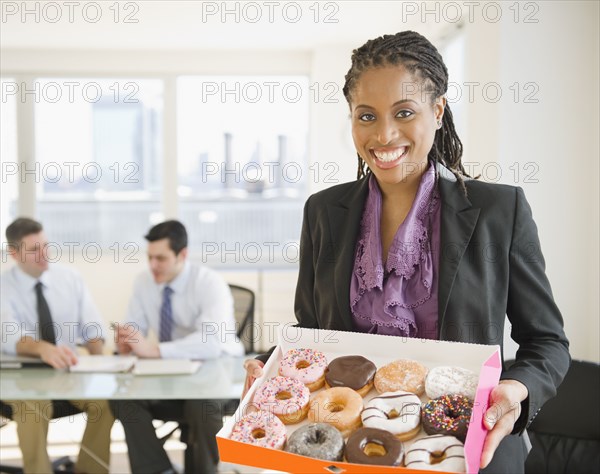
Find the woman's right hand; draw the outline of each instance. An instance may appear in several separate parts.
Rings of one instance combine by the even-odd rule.
[[[264,363],[256,359],[247,359],[244,363],[244,368],[247,372],[245,381],[244,388],[241,398],[243,399],[250,388],[256,379],[263,375],[263,371]]]

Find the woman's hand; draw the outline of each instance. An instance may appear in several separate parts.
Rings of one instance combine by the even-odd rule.
[[[244,368],[247,372],[245,381],[244,388],[241,398],[243,399],[246,394],[256,379],[263,375],[263,371],[264,363],[256,359],[247,359],[244,363]]]
[[[518,381],[514,380],[501,380],[497,386],[491,391],[489,399],[490,407],[486,412],[484,416],[484,424],[489,431],[486,437],[481,458],[480,468],[484,468],[489,464],[493,457],[495,451],[503,438],[511,433],[515,423],[519,417],[521,412],[521,402],[526,399],[528,395],[528,391],[525,385]]]

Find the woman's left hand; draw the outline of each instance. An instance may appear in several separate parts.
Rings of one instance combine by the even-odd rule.
[[[521,412],[521,402],[526,399],[528,395],[528,391],[525,385],[517,380],[502,380],[492,391],[489,399],[490,407],[486,412],[484,416],[484,424],[489,431],[486,437],[481,458],[480,468],[484,468],[489,464],[493,457],[495,451],[503,438],[511,433],[515,423],[519,417]]]

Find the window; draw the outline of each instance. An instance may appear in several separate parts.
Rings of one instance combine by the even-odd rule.
[[[177,85],[178,171],[178,192],[181,218],[190,231],[192,251],[200,253],[205,262],[228,264],[289,263],[297,260],[302,211],[307,189],[307,148],[309,101],[308,76],[188,76],[179,78]]]
[[[35,211],[51,240],[60,245],[91,244],[98,248],[125,252],[144,244],[143,236],[150,226],[162,220],[164,211],[171,214],[177,202],[179,217],[189,230],[191,253],[205,263],[226,266],[275,264],[288,265],[297,263],[303,207],[309,185],[308,150],[309,111],[309,76],[168,76],[141,78],[122,77],[80,78],[59,76],[32,78],[25,83],[19,78],[12,80],[19,89],[28,90],[27,103],[17,102],[17,94],[6,99],[13,104],[2,108],[2,144],[3,178],[10,185],[2,186],[2,219],[9,220],[16,213],[17,176],[4,176],[4,162],[19,162],[16,152],[16,132],[32,138],[35,150]],[[33,109],[33,122],[16,131],[14,116],[22,105]],[[177,137],[176,148],[163,150],[165,134]],[[176,112],[176,120],[164,124],[164,107]],[[170,167],[177,177],[163,180],[164,167]],[[176,97],[176,102],[165,104],[166,97]]]
[[[9,93],[14,89],[10,86],[16,81],[10,78],[1,78],[0,83],[2,94],[0,109],[0,161],[2,181],[0,195],[0,209],[1,233],[0,242],[5,243],[5,230],[9,223],[17,217],[18,184],[20,173],[20,169],[17,159],[17,133],[16,124],[17,120],[16,116],[17,94]]]
[[[40,78],[35,81],[37,96],[35,107],[35,137],[37,185],[37,213],[52,239],[57,242],[94,242],[105,248],[132,242],[140,243],[151,222],[151,215],[160,211],[161,172],[162,166],[162,126],[163,86],[161,80],[122,78],[107,79],[87,78]]]

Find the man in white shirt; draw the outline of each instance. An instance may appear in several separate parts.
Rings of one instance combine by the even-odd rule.
[[[83,342],[91,354],[102,354],[104,328],[101,318],[81,277],[72,269],[55,264],[49,265],[47,254],[48,243],[41,224],[29,218],[18,218],[6,228],[8,252],[17,264],[1,274],[1,313],[2,351],[7,353],[40,357],[47,364],[58,369],[66,368],[77,363],[76,346],[79,341]],[[53,402],[49,400],[4,400],[12,408],[12,418],[17,424],[17,429],[25,473],[52,473],[52,467],[46,450],[48,425],[53,413]],[[71,400],[67,402],[87,413],[87,423],[76,467],[76,472],[107,473],[109,468],[110,434],[114,419],[106,401],[86,400]]]
[[[117,330],[117,348],[121,354],[133,353],[139,357],[205,359],[217,358],[223,355],[242,355],[244,351],[242,344],[236,337],[232,295],[226,282],[213,270],[188,261],[187,234],[185,227],[178,221],[170,220],[154,226],[145,237],[148,241],[148,256],[150,271],[139,276],[135,283],[126,321]],[[165,473],[174,472],[170,461],[152,426],[152,419],[184,421],[191,427],[188,449],[192,449],[193,463],[197,472],[214,473],[219,460],[215,436],[222,425],[221,405],[215,400],[123,400],[110,402],[115,417],[121,421],[125,432],[132,473]],[[150,329],[155,333],[159,342],[154,342],[147,337]]]

